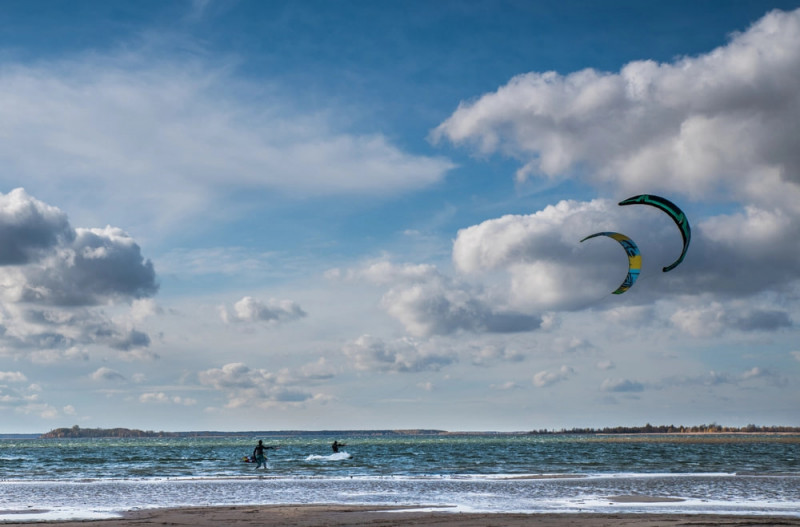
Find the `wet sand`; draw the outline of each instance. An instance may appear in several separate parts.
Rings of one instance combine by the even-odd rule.
[[[336,505],[292,505],[288,506],[251,506],[156,509],[131,512],[119,519],[87,521],[0,523],[4,527],[10,526],[21,527],[35,525],[70,527],[127,527],[160,525],[202,527],[234,526],[241,527],[342,527],[445,526],[462,527],[520,527],[524,526],[547,527],[622,527],[639,526],[646,527],[757,526],[800,526],[800,517],[677,514],[499,514],[447,512],[447,507],[424,511],[398,507],[371,507]],[[631,496],[614,498],[637,499]]]

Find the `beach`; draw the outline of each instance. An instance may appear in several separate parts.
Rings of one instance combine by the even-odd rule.
[[[328,505],[279,505],[275,506],[244,506],[150,509],[125,513],[122,518],[87,521],[0,523],[5,527],[22,527],[36,525],[67,527],[129,527],[153,525],[216,527],[221,525],[242,527],[257,526],[269,527],[276,526],[314,527],[361,526],[382,527],[405,526],[513,527],[518,526],[553,527],[581,526],[585,527],[640,526],[644,527],[693,526],[800,526],[800,517],[690,514],[621,514],[569,513],[563,514],[541,513],[528,514],[506,513],[469,513],[449,511],[443,507],[410,509],[403,507],[383,507]]]

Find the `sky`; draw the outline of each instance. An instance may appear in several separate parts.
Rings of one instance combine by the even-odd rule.
[[[0,433],[37,433],[60,427],[124,427],[158,431],[378,429],[432,428],[459,431],[509,431],[655,424],[800,425],[800,0],[550,1],[306,1],[240,0],[77,2],[6,0],[0,11]],[[691,244],[681,265],[663,273],[682,251],[681,235],[671,218],[654,207],[616,205],[639,193],[661,195],[681,207],[692,226]],[[627,255],[610,237],[580,240],[596,232],[622,232],[636,242],[643,258],[640,279],[624,294],[611,294],[627,275]]]

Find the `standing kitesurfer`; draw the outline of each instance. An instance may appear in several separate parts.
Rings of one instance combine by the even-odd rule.
[[[267,463],[267,457],[265,453],[265,449],[273,449],[278,448],[273,446],[264,446],[262,440],[259,440],[257,445],[254,449],[253,453],[253,457],[257,463],[256,470],[263,464],[264,468],[267,468],[266,461]]]
[[[332,449],[334,453],[338,453],[339,451],[339,447],[343,447],[347,445],[343,443],[340,443],[336,440],[335,440],[332,445]]]

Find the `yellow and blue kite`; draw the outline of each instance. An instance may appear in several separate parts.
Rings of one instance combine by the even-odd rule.
[[[598,236],[606,236],[618,241],[625,251],[628,257],[628,272],[626,277],[622,284],[612,294],[622,294],[633,286],[639,275],[641,270],[641,255],[638,247],[632,239],[623,234],[615,232],[599,232],[588,236],[579,241],[583,242],[588,239]]]

